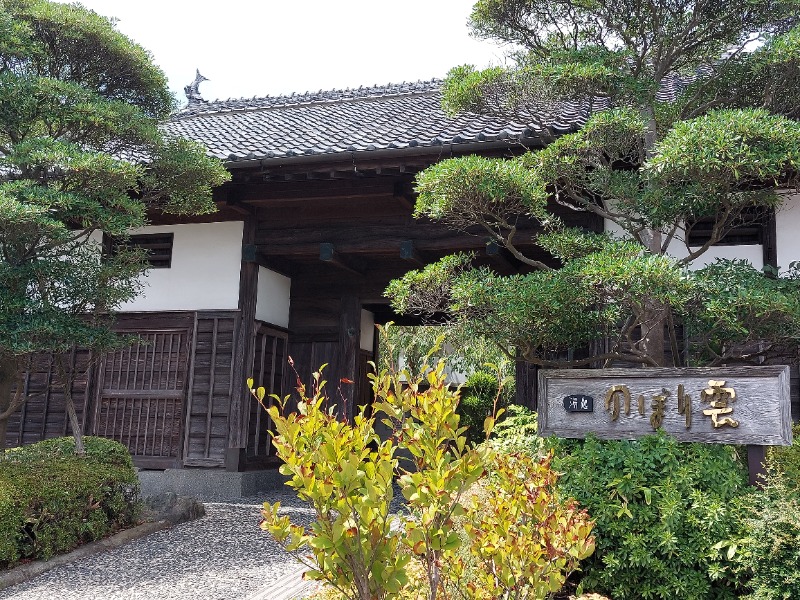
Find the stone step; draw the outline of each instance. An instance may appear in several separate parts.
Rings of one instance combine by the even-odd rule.
[[[319,582],[303,579],[302,575],[307,567],[300,565],[295,571],[288,573],[255,594],[247,598],[247,600],[300,600],[313,592],[320,586]]]

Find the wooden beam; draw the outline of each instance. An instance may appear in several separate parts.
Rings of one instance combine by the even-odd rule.
[[[498,245],[495,241],[489,241],[486,245],[486,255],[491,258],[492,261],[507,272],[516,273],[518,269],[505,254],[503,248]]]
[[[343,403],[344,416],[351,421],[355,414],[356,386],[367,384],[358,380],[358,366],[357,362],[360,346],[361,306],[359,297],[347,295],[341,298],[340,308],[338,361],[339,367],[339,380]]]
[[[282,181],[277,181],[266,184],[240,184],[232,186],[228,197],[255,206],[282,201],[307,203],[317,200],[341,200],[366,197],[385,196],[391,197],[394,193],[395,187],[395,180],[391,178],[379,178],[363,180],[309,180],[305,172],[295,175],[285,175],[293,178]]]
[[[486,244],[480,237],[464,234],[436,224],[424,227],[370,224],[358,227],[334,229],[330,228],[306,228],[260,229],[256,242],[261,252],[268,256],[310,256],[319,253],[321,243],[330,243],[342,254],[391,255],[397,257],[398,247],[407,239],[414,239],[417,252],[428,252],[466,250],[483,250]]]
[[[320,260],[357,275],[363,275],[362,271],[359,270],[350,265],[347,260],[340,256],[332,243],[321,243],[319,249],[319,254]]]
[[[243,198],[242,192],[245,187],[241,185],[240,185],[223,188],[224,192],[221,196],[223,206],[236,213],[245,217],[256,217],[256,209],[251,206],[244,204],[242,200]]]
[[[239,202],[230,202],[230,201],[226,203],[226,206],[236,213],[243,215],[247,217],[255,217],[256,213],[255,209],[253,207],[243,204]]]
[[[405,240],[401,242],[400,249],[400,254],[401,258],[419,267],[423,267],[425,263],[415,247],[413,240]]]
[[[242,248],[242,261],[248,263],[255,263],[255,264],[287,277],[292,277],[285,270],[277,267],[272,264],[266,254],[265,254],[259,250],[257,244],[244,244]]]
[[[415,201],[414,194],[407,189],[405,182],[400,181],[395,184],[393,196],[403,207],[410,211],[414,211]]]
[[[762,490],[766,482],[767,472],[765,465],[766,461],[766,446],[756,445],[747,445],[747,453],[749,477],[749,484]]]
[[[413,239],[416,247],[420,252],[461,249],[468,250],[485,250],[486,239],[477,228],[466,233],[454,230],[442,224],[425,220],[415,221],[410,219],[408,213],[374,214],[368,220],[346,206],[323,208],[314,206],[314,210],[327,217],[308,216],[309,223],[294,221],[288,213],[278,224],[267,219],[260,221],[256,242],[262,251],[269,255],[276,254],[317,254],[321,242],[333,243],[342,254],[368,253],[397,255],[397,247],[405,240]],[[518,225],[517,239],[520,246],[526,248],[537,248],[533,235],[542,232],[542,227]],[[353,220],[353,214],[358,214],[360,219]],[[341,216],[349,216],[349,222]]]
[[[538,403],[537,392],[537,384],[538,368],[524,361],[522,358],[518,357],[515,366],[515,373],[516,383],[515,387],[516,393],[516,404],[528,407],[532,410],[537,410]]]

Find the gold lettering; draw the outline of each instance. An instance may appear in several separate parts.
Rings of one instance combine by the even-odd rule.
[[[736,400],[736,394],[734,389],[730,387],[724,387],[726,382],[723,380],[709,380],[708,385],[701,393],[701,401],[709,403],[711,408],[703,410],[704,415],[711,416],[714,429],[719,428],[727,425],[734,428],[739,427],[739,422],[729,416],[719,417],[723,415],[729,415],[733,413],[733,408],[727,404]]]
[[[629,388],[624,385],[613,385],[608,391],[605,398],[605,406],[606,410],[611,412],[611,420],[616,421],[619,416],[620,410],[620,395],[623,397],[626,414],[629,414],[631,394]]]
[[[679,414],[685,415],[685,427],[690,430],[692,421],[692,404],[690,395],[684,393],[685,388],[683,384],[678,385],[678,393],[677,397],[678,411]]]
[[[651,425],[655,431],[662,425],[665,412],[666,401],[670,393],[666,389],[662,389],[662,394],[653,397],[652,406],[652,413],[650,419]]]

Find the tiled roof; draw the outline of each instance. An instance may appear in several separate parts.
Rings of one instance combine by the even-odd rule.
[[[284,159],[288,157],[327,155],[333,158],[382,150],[419,148],[441,146],[479,146],[484,143],[498,142],[512,144],[524,139],[530,144],[542,131],[529,123],[502,120],[472,113],[447,116],[441,108],[441,80],[261,98],[194,103],[174,116],[167,125],[167,132],[203,143],[212,155],[230,163],[260,159]],[[586,108],[568,105],[551,126],[561,132],[574,130],[585,122],[588,112]]]

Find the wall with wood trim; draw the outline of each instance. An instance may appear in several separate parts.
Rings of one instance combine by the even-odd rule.
[[[142,279],[144,287],[138,298],[119,307],[121,312],[150,311],[207,310],[238,309],[239,296],[239,273],[240,269],[243,227],[243,221],[230,221],[226,222],[142,227],[131,234],[173,232],[174,236],[171,268],[150,269]]]
[[[713,262],[718,258],[731,260],[736,259],[748,260],[756,269],[761,269],[764,265],[764,246],[760,244],[750,245],[718,245],[714,246],[692,262],[689,268],[693,270],[699,269]],[[689,250],[693,251],[699,249],[695,247],[686,248],[682,240],[673,240],[669,247],[668,254],[677,259],[681,259],[689,255]],[[628,237],[626,232],[613,222],[605,221],[605,231],[619,237]],[[797,225],[800,225],[800,215],[798,215]]]
[[[705,253],[693,261],[689,267],[692,270],[698,270],[710,264],[714,263],[717,259],[736,260],[746,260],[756,269],[761,270],[764,265],[764,246],[760,244],[752,245],[739,245],[713,246]],[[679,245],[681,251],[674,254],[675,258],[681,258],[688,255],[685,248],[681,245]],[[697,249],[693,247],[693,251]]]
[[[88,352],[77,352],[68,358],[78,375],[72,384],[72,395],[86,434],[103,435],[127,444],[138,467],[159,468],[189,466],[224,467],[227,448],[229,413],[234,384],[231,374],[240,316],[239,310],[225,311],[190,311],[119,314],[116,329],[121,332],[140,335],[141,341],[109,353],[90,363]],[[34,358],[24,380],[27,393],[34,394],[10,421],[8,443],[13,446],[71,434],[65,412],[63,393],[57,385],[53,356],[40,354]]]
[[[291,282],[290,278],[263,267],[258,267],[258,274],[257,298],[255,314],[257,320],[287,329],[289,325]]]

